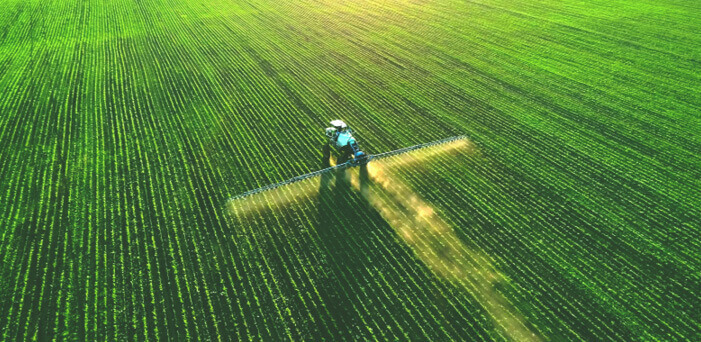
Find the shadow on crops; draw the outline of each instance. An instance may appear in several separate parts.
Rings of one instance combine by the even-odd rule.
[[[366,324],[363,320],[369,313],[365,312],[367,303],[363,303],[361,298],[376,290],[377,285],[367,272],[372,260],[377,260],[379,256],[377,251],[357,247],[360,239],[367,239],[373,229],[378,229],[371,223],[383,222],[378,213],[361,199],[344,176],[344,169],[321,175],[317,206],[318,234],[326,255],[324,267],[327,273],[319,287],[319,291],[336,325],[341,336],[365,336],[369,338]],[[328,159],[322,161],[322,167],[329,166]]]
[[[346,248],[348,238],[340,222],[352,222],[360,217],[353,217],[353,212],[347,209],[350,203],[348,196],[352,196],[350,185],[346,182],[340,180],[344,179],[333,172],[321,175],[317,211],[319,239],[326,248],[327,256],[324,267],[328,272],[319,288],[322,297],[339,330],[343,332],[350,332],[353,326],[360,323],[358,317],[354,315],[353,302],[350,295],[353,291],[347,288],[349,283],[343,278],[349,273],[353,273],[350,269],[360,267],[356,256],[352,255],[353,251]],[[322,167],[329,167],[328,156],[322,160]]]

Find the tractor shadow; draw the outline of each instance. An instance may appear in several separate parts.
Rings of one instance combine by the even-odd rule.
[[[370,314],[366,298],[378,298],[381,294],[374,278],[369,270],[374,266],[372,262],[381,258],[379,248],[371,248],[375,234],[372,232],[378,229],[389,230],[379,214],[354,190],[344,174],[347,170],[337,170],[321,176],[318,201],[317,232],[326,254],[322,267],[325,271],[322,283],[319,284],[319,292],[337,328],[338,336],[356,336],[366,340],[373,336],[362,319]],[[324,159],[321,166],[329,167],[328,159]]]

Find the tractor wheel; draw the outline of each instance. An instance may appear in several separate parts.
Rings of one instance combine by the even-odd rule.
[[[330,149],[331,149],[328,143],[324,143],[322,147],[322,157],[321,161],[322,165],[322,169],[330,166],[330,157],[331,153]]]
[[[351,157],[351,149],[346,146],[340,150],[340,153],[337,161],[337,165],[339,165],[348,161]]]

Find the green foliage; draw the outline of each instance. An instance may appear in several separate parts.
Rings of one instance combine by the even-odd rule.
[[[0,340],[310,340],[326,339],[505,340],[510,338],[495,318],[506,314],[539,338],[553,340],[699,340],[699,223],[701,219],[701,73],[701,19],[693,1],[526,1],[522,0],[444,1],[159,1],[4,1],[0,5],[0,313]],[[456,157],[442,154],[418,166],[389,172],[435,210],[461,244],[425,232],[415,236],[431,248],[403,239],[375,204],[393,202],[384,196],[374,204],[346,183],[301,184],[308,194],[287,206],[264,201],[262,215],[232,216],[226,207],[227,198],[248,190],[318,169],[323,130],[330,119],[343,119],[354,128],[364,151],[376,153],[465,133],[477,144],[477,152]],[[489,265],[499,282],[472,275],[456,279],[443,276],[427,257],[449,264],[442,252],[458,250],[462,266]],[[391,207],[408,218],[409,208]]]

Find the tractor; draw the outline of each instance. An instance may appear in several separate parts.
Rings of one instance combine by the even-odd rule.
[[[353,165],[360,165],[365,164],[368,160],[368,156],[365,152],[361,151],[351,129],[342,120],[334,120],[330,122],[331,126],[325,129],[325,134],[327,138],[327,141],[324,145],[324,156],[325,160],[328,160],[330,156],[330,151],[332,148],[336,150],[338,154],[337,163],[339,165],[348,162]]]

